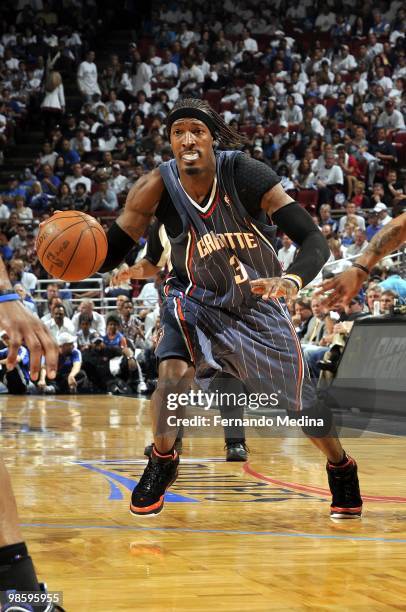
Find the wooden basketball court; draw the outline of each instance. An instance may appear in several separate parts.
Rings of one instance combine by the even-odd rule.
[[[162,515],[137,520],[128,510],[130,493],[144,466],[143,448],[149,441],[149,400],[101,396],[1,397],[1,446],[12,476],[24,532],[41,578],[46,580],[50,591],[62,590],[67,612],[99,612],[143,610],[158,611],[327,610],[371,610],[406,609],[406,522],[406,493],[404,485],[404,439],[368,433],[359,438],[344,440],[344,446],[358,459],[362,489],[366,499],[364,520],[333,523],[329,518],[329,502],[323,457],[305,439],[249,437],[251,452],[249,464],[225,463],[222,438],[187,438],[179,480],[172,488]]]

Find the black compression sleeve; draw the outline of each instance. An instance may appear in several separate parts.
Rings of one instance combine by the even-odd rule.
[[[239,198],[244,207],[251,216],[256,217],[261,212],[261,201],[264,194],[281,181],[279,177],[266,163],[253,159],[245,154],[240,154],[235,158],[234,167],[234,180]]]
[[[118,224],[114,221],[107,233],[108,249],[107,255],[99,271],[102,273],[107,272],[112,270],[122,263],[128,253],[134,246],[135,242],[126,232],[122,230]]]
[[[291,203],[282,207],[272,214],[272,220],[293,242],[299,246],[298,254],[293,262],[285,273],[298,275],[302,280],[304,286],[313,280],[317,275],[330,256],[330,251],[326,240],[315,224],[309,213],[296,202]]]
[[[157,218],[152,224],[149,229],[148,235],[147,248],[145,256],[145,259],[155,266],[157,266],[161,258],[164,249],[160,238],[159,231],[162,224]]]

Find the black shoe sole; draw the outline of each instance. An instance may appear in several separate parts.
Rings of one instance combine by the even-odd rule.
[[[229,462],[245,462],[248,460],[248,456],[244,457],[235,455],[233,456],[226,456],[226,461]]]

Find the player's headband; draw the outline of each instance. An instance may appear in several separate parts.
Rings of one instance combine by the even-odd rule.
[[[188,107],[184,107],[178,109],[171,113],[167,120],[167,127],[168,135],[170,135],[172,125],[176,120],[181,119],[193,118],[197,119],[201,121],[207,126],[211,133],[214,138],[216,134],[216,126],[213,120],[207,112],[202,110],[198,108]]]

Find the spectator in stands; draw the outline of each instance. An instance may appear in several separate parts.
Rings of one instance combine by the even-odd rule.
[[[14,203],[15,207],[15,211],[18,216],[18,221],[20,224],[29,225],[33,220],[33,212],[31,208],[25,206],[25,198],[21,196],[16,196]]]
[[[406,300],[406,280],[400,276],[396,268],[393,267],[388,270],[386,279],[379,284],[379,288],[385,291],[390,290],[397,294],[402,300]]]
[[[331,217],[331,206],[328,204],[324,204],[320,207],[319,212],[320,222],[321,226],[325,225],[329,225],[331,229],[331,232],[334,233],[337,231],[338,225],[336,221]]]
[[[120,319],[113,314],[107,317],[106,322],[106,332],[103,336],[103,342],[107,347],[111,346],[115,346],[119,347],[123,349],[127,347],[127,343],[125,338],[123,334],[119,331],[120,325]]]
[[[82,356],[80,350],[74,347],[77,337],[65,331],[60,333],[57,339],[59,347],[59,358],[56,377],[51,384],[47,384],[45,367],[42,367],[38,383],[38,387],[41,391],[60,393],[64,394],[69,393],[75,393],[79,390],[84,390],[87,379],[85,372],[81,369],[82,363]]]
[[[108,181],[108,186],[117,196],[125,191],[126,192],[128,179],[124,174],[121,174],[121,169],[120,164],[114,163],[112,166],[112,173],[110,178]]]
[[[70,140],[68,138],[64,138],[62,141],[61,157],[62,156],[64,160],[64,173],[69,172],[72,165],[80,161],[80,157],[79,153],[71,148]]]
[[[51,333],[56,340],[61,334],[67,333],[73,335],[75,330],[74,326],[72,322],[66,315],[66,311],[64,306],[60,304],[57,304],[53,306],[51,314],[51,318],[47,324],[47,326]]]
[[[14,251],[19,251],[21,252],[25,250],[27,246],[27,229],[25,225],[19,222],[17,226],[17,231],[15,235],[10,239],[9,244],[10,248]],[[18,213],[17,216],[18,219]]]
[[[404,182],[398,180],[398,175],[396,169],[390,169],[387,174],[385,183],[384,184],[384,193],[383,200],[387,206],[392,207],[406,200],[406,196],[404,186]]]
[[[43,178],[41,182],[42,192],[47,195],[54,197],[57,195],[59,188],[61,184],[61,179],[57,176],[54,175],[51,165],[45,164],[42,169]]]
[[[366,236],[368,241],[370,241],[377,232],[379,232],[382,227],[379,222],[379,213],[374,210],[373,210],[369,213],[368,218],[368,225],[366,229]]]
[[[7,332],[4,330],[0,332],[0,340],[6,346],[0,350],[0,363],[1,367],[0,374],[3,383],[6,387],[9,393],[18,395],[27,394],[30,382],[30,373],[29,368],[30,357],[28,349],[23,345],[18,348],[16,365],[12,370],[8,370],[6,366],[10,340]]]
[[[385,225],[390,222],[392,218],[388,213],[388,208],[385,204],[380,202],[381,203],[377,203],[373,209],[374,212],[378,213],[378,215],[379,225],[383,227]]]
[[[92,326],[92,319],[89,315],[85,313],[80,313],[78,319],[78,329],[76,337],[76,342],[78,347],[82,354],[85,351],[90,349],[95,340],[99,335],[96,330]]]
[[[43,116],[45,134],[49,135],[54,126],[61,122],[61,118],[65,111],[65,101],[64,88],[61,74],[55,70],[51,70],[47,78],[45,86],[45,96],[41,104],[42,118]]]
[[[282,270],[287,270],[293,261],[296,253],[296,247],[291,239],[285,234],[283,234],[282,239],[282,244],[283,244],[282,248],[278,250],[278,259],[282,267]]]
[[[294,323],[296,331],[299,337],[299,338],[303,338],[307,331],[309,322],[312,316],[311,303],[309,299],[305,298],[299,298],[295,300],[294,307],[294,315],[292,318],[292,322]]]
[[[77,81],[79,90],[85,100],[90,101],[92,97],[95,93],[101,95],[101,91],[98,82],[98,74],[97,67],[95,63],[95,51],[89,50],[86,55],[85,60],[80,63],[77,74]]]
[[[395,108],[395,102],[392,98],[385,101],[385,110],[379,115],[377,124],[378,126],[391,131],[403,130],[406,128],[403,116],[401,112]],[[392,84],[388,89],[388,93],[392,88]],[[381,70],[384,70],[383,66]]]
[[[19,181],[15,175],[10,175],[8,181],[8,188],[1,194],[3,202],[11,206],[16,197],[19,196],[25,197],[25,189],[19,185]]]
[[[133,303],[129,300],[123,303],[122,313],[120,317],[120,328],[126,339],[130,341],[133,348],[142,348],[144,345],[144,334],[141,321],[134,313]]]
[[[381,292],[379,304],[380,304],[380,311],[382,315],[389,315],[393,313],[393,308],[395,304],[396,300],[398,300],[399,296],[395,291],[389,290],[385,290]]]
[[[33,211],[36,215],[41,215],[44,213],[49,211],[54,200],[54,196],[44,193],[42,189],[41,182],[35,181],[30,192],[30,206]]]
[[[344,228],[350,216],[354,220],[360,229],[365,230],[365,219],[360,215],[356,214],[356,205],[352,202],[347,202],[345,206],[346,214],[340,218],[338,226],[338,231],[341,235],[344,231]]]
[[[99,184],[99,189],[93,195],[91,199],[91,211],[102,210],[106,211],[113,212],[118,208],[118,202],[117,197],[115,193],[111,188],[110,190],[107,181],[101,181]]]
[[[72,200],[72,208],[84,212],[89,212],[91,208],[91,200],[86,191],[86,185],[81,181],[76,183],[74,192]]]
[[[319,205],[326,203],[333,204],[336,191],[342,189],[344,185],[344,179],[342,170],[335,162],[334,153],[328,153],[326,157],[324,167],[320,167],[316,172],[315,181],[319,191]]]
[[[90,322],[90,327],[97,332],[97,336],[103,336],[106,332],[106,323],[104,317],[98,312],[94,310],[94,302],[89,299],[85,299],[80,302],[79,306],[77,311],[72,318],[72,322],[74,327],[74,332],[77,333],[79,329],[79,319],[82,314],[86,314]]]
[[[71,166],[72,174],[66,177],[66,182],[69,186],[72,192],[75,192],[75,188],[78,183],[82,183],[85,187],[85,191],[87,195],[91,193],[92,187],[92,182],[90,178],[86,176],[84,176],[82,167],[80,163],[76,163]]]
[[[0,254],[3,260],[7,262],[8,261],[13,257],[13,251],[11,247],[9,246],[9,242],[7,237],[5,233],[1,232],[0,233]]]
[[[75,207],[73,198],[71,190],[68,184],[65,182],[60,185],[57,196],[56,196],[54,204],[56,210],[73,210]]]
[[[10,214],[10,210],[8,206],[4,203],[2,198],[0,195],[0,223],[1,223],[9,218]]]
[[[366,237],[366,232],[359,227],[355,230],[354,237],[354,243],[348,246],[346,253],[346,257],[354,257],[360,255],[366,249],[368,245],[368,241]]]
[[[20,297],[23,306],[29,310],[32,314],[37,315],[37,307],[33,299],[30,294],[21,283],[16,283],[13,287],[15,291]]]
[[[356,181],[354,188],[354,193],[350,201],[354,203],[358,209],[369,208],[370,204],[370,200],[365,194],[365,185],[363,181]]]

